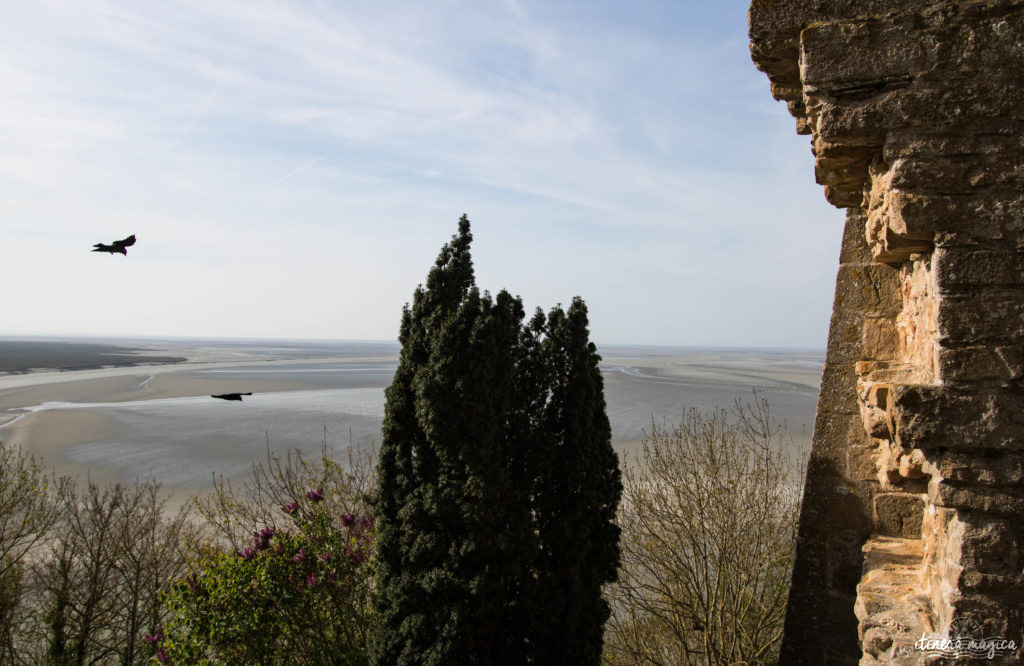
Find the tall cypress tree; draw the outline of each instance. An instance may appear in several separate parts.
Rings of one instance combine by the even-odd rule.
[[[617,530],[611,523],[619,493],[617,460],[612,452],[596,352],[587,339],[585,306],[577,299],[567,315],[556,308],[546,320],[541,314],[524,327],[522,302],[503,291],[494,298],[476,289],[469,249],[472,238],[464,215],[457,235],[444,246],[423,287],[415,290],[412,306],[402,310],[400,365],[387,392],[376,501],[379,572],[376,604],[379,618],[372,643],[376,664],[468,664],[597,663],[606,610],[600,598],[600,584],[613,578],[617,562]],[[565,630],[571,622],[571,641],[591,643],[590,647],[556,648],[557,632]],[[562,619],[549,616],[553,594]],[[574,555],[573,544],[587,544]],[[581,543],[578,527],[587,535]]]
[[[541,347],[548,374],[548,398],[540,417],[540,429],[544,434],[544,447],[536,452],[539,463],[535,478],[534,509],[538,539],[536,578],[540,593],[530,639],[534,664],[597,664],[600,660],[604,623],[609,615],[609,607],[601,595],[601,585],[615,580],[619,561],[619,527],[613,523],[622,490],[618,458],[613,449],[596,346],[589,341],[587,310],[581,298],[575,298],[566,313],[558,306],[549,313],[544,330],[546,335]]]

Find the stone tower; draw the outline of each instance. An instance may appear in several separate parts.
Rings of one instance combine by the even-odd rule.
[[[905,0],[754,0],[748,14],[754,64],[769,76],[773,97],[786,101],[799,134],[811,135],[816,177],[830,203],[847,210],[824,373],[819,397],[782,652],[782,664],[920,663],[952,654],[923,650],[922,636],[1005,640],[985,663],[1021,663],[1024,619],[1024,0],[929,2]]]

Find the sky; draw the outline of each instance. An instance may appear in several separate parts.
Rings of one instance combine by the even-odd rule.
[[[404,305],[465,213],[472,222],[474,264],[479,288],[521,295],[528,313],[582,296],[589,307],[592,340],[607,344],[825,348],[844,214],[828,204],[814,178],[810,145],[749,58],[745,1],[649,0],[466,0],[290,2],[212,0],[112,1],[0,0],[0,146],[0,265],[6,286],[0,335],[164,336],[394,340]],[[139,239],[126,256],[91,253],[90,247],[135,233]]]

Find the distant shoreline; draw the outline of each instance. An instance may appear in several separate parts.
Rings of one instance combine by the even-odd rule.
[[[66,372],[146,365],[168,365],[186,362],[188,358],[181,356],[153,355],[151,349],[118,345],[78,342],[19,340],[0,340],[0,376],[22,375],[46,372]]]

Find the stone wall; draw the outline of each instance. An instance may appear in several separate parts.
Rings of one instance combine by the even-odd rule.
[[[753,62],[769,76],[773,97],[786,101],[799,133],[811,135],[816,177],[830,203],[848,209],[825,366],[817,412],[782,652],[783,664],[924,663],[928,658],[914,643],[925,634],[1014,640],[1018,647],[984,663],[1020,663],[1024,631],[1024,73],[1024,0],[941,2],[898,0],[754,0],[748,13]]]

